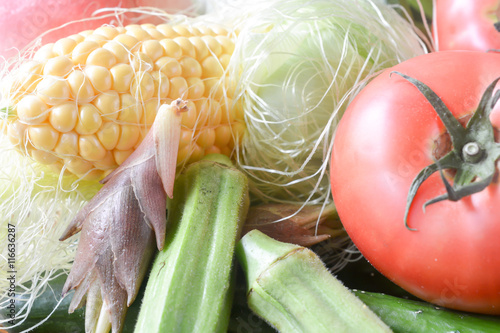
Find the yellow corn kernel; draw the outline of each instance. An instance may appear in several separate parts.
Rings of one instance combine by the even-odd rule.
[[[167,57],[162,57],[158,59],[155,63],[156,67],[169,78],[177,77],[182,75],[182,68],[179,62],[174,58],[166,56]]]
[[[78,141],[79,141],[79,137],[77,133],[73,131],[61,134],[59,140],[54,149],[55,152],[60,156],[66,156],[68,157],[77,156],[79,152]]]
[[[130,91],[133,96],[138,100],[147,100],[153,97],[154,93],[155,83],[154,85],[154,80],[150,73],[143,71],[138,71],[133,79],[130,87]]]
[[[57,55],[61,56],[70,54],[73,50],[76,47],[77,43],[74,39],[68,38],[62,38],[54,43],[53,50]]]
[[[221,77],[223,74],[224,70],[218,58],[214,56],[210,55],[203,60],[201,64],[202,70],[202,78],[206,78]]]
[[[68,132],[72,130],[76,125],[78,118],[78,108],[76,102],[67,102],[55,106],[50,110],[49,121],[53,128],[60,132]]]
[[[188,163],[192,163],[197,161],[201,159],[204,155],[204,150],[200,146],[195,143],[192,143],[191,146],[191,151],[189,152]]]
[[[125,150],[120,150],[117,149],[113,150],[113,156],[117,164],[120,165],[132,154],[134,150],[133,149]]]
[[[151,73],[154,83],[154,92],[153,97],[165,98],[168,96],[170,88],[170,82],[168,78],[164,73],[157,71],[152,73]]]
[[[96,93],[108,91],[112,85],[112,79],[110,71],[105,67],[93,65],[87,65],[84,70],[85,74],[88,78],[94,88]]]
[[[35,89],[39,81],[41,80],[44,66],[41,62],[32,60],[34,61],[29,61],[23,64],[16,73],[13,86],[11,91],[18,89],[24,92],[33,92]]]
[[[227,36],[219,35],[215,37],[216,40],[220,45],[222,49],[222,53],[227,55],[231,55],[234,51],[235,46],[233,40]]]
[[[231,56],[228,54],[224,54],[219,57],[219,59],[220,63],[223,69],[226,70],[228,68],[230,60],[231,60]]]
[[[152,62],[155,62],[156,60],[164,55],[164,51],[162,46],[158,40],[147,40],[142,43],[141,48],[141,52],[148,55]]]
[[[98,161],[104,158],[106,154],[106,151],[95,134],[90,134],[88,135],[83,135],[79,136],[79,143],[78,141],[80,156],[88,161]]]
[[[206,126],[210,127],[212,128],[217,126],[221,123],[222,115],[221,107],[219,102],[213,99],[210,103],[210,109],[208,110],[208,114]]]
[[[244,109],[242,105],[242,101],[240,100],[236,103],[234,103],[232,108],[231,109],[231,110],[234,114],[234,120],[243,123],[245,122],[245,116]]]
[[[187,27],[190,35],[195,36],[199,36],[203,35],[200,30],[198,26],[194,26],[188,25]]]
[[[145,72],[150,71],[154,68],[154,64],[152,59],[149,56],[149,55],[143,52],[136,52],[133,57],[131,64],[132,68],[133,67],[134,71],[143,71]]]
[[[164,103],[168,105],[168,102],[163,102],[155,98],[153,98],[145,102],[144,105],[142,116],[139,123],[147,126],[151,126],[153,123],[160,105]]]
[[[207,57],[210,53],[207,44],[202,38],[201,36],[193,36],[188,38],[189,40],[193,45],[195,49],[196,57],[197,59],[201,60]]]
[[[229,124],[219,126],[215,128],[215,138],[214,145],[218,146],[219,147],[224,147],[228,145],[232,138],[232,134],[231,129]]]
[[[79,107],[78,120],[75,129],[78,134],[92,134],[96,132],[101,127],[102,123],[102,119],[99,110],[92,104],[84,104]]]
[[[198,28],[201,34],[204,35],[216,35],[215,31],[210,27],[208,26],[199,26]]]
[[[50,165],[56,163],[61,159],[53,154],[53,153],[40,150],[32,150],[30,153],[31,155],[38,163],[46,165]]]
[[[52,76],[45,76],[38,84],[36,90],[37,96],[41,98],[46,104],[53,105],[61,103],[67,100],[70,96],[70,89],[65,79],[60,78]]]
[[[56,145],[59,138],[59,132],[57,131],[48,124],[39,124],[41,125],[36,125],[28,127],[28,136],[30,141],[35,149],[48,151],[53,150]]]
[[[126,30],[128,35],[130,35],[134,37],[139,41],[144,41],[152,38],[151,37],[140,25],[132,24],[130,24],[125,27]]]
[[[194,131],[190,128],[182,127],[181,130],[180,140],[179,144],[179,148],[182,148],[189,144],[193,141]]]
[[[108,40],[105,36],[91,33],[90,35],[86,36],[84,40],[87,41],[92,41],[97,43],[101,48]]]
[[[224,27],[222,26],[214,25],[206,28],[210,29],[213,33],[212,34],[208,33],[206,34],[209,35],[215,35],[213,36],[220,35],[226,36],[229,34],[228,30]]]
[[[70,90],[70,94],[73,100],[79,103],[87,103],[93,100],[95,96],[93,87],[90,81],[86,76],[81,70],[74,70],[68,75],[67,80],[68,85]]]
[[[189,28],[187,26],[183,25],[174,25],[176,26],[172,26],[173,31],[179,36],[185,36],[190,34]]]
[[[66,56],[58,56],[48,60],[45,64],[43,70],[43,75],[47,76],[48,75],[58,76],[63,77],[67,75],[71,71],[73,67],[73,62]]]
[[[133,95],[129,94],[122,94],[118,97],[120,102],[118,120],[123,123],[132,124],[138,124],[141,118],[142,110],[142,104],[138,103],[136,99]]]
[[[204,128],[199,131],[194,135],[197,137],[196,140],[197,145],[204,149],[205,149],[214,145],[215,141],[216,134],[214,129],[206,127],[207,128]]]
[[[109,69],[110,68],[116,64],[116,59],[113,53],[110,51],[104,48],[100,47],[92,51],[88,56],[86,61],[86,65],[90,65],[101,66]]]
[[[187,163],[188,158],[191,152],[191,145],[189,142],[188,144],[184,146],[180,146],[178,151],[177,158],[177,163],[178,165],[182,164]]]
[[[177,43],[181,47],[183,56],[188,56],[194,58],[196,58],[196,52],[194,46],[189,40],[187,37],[181,36],[173,39],[173,41]]]
[[[225,92],[225,88],[220,79],[216,78],[217,77],[213,77],[211,78],[207,78],[203,79],[205,86],[204,96],[210,98],[218,100],[224,99],[227,94]]]
[[[116,36],[113,40],[124,46],[129,50],[132,51],[139,45],[140,45],[138,39],[131,35],[127,34],[121,34],[117,36]]]
[[[220,153],[225,155],[227,156],[231,156],[232,153],[234,149],[234,145],[229,146],[219,147],[218,148],[220,149]]]
[[[214,145],[209,147],[204,150],[204,155],[213,154],[219,154],[221,153],[221,149],[218,147]]]
[[[120,134],[120,126],[116,123],[111,121],[107,121],[102,124],[101,128],[97,131],[96,135],[104,148],[109,151],[113,150],[116,146],[118,142]]]
[[[109,170],[113,169],[117,167],[117,163],[116,163],[112,153],[109,151],[107,151],[106,154],[103,159],[100,160],[93,163],[95,168],[102,170]]]
[[[171,39],[164,39],[160,41],[160,43],[163,48],[165,56],[168,57],[175,59],[178,59],[182,57],[182,49],[179,44],[175,42]]]
[[[246,128],[245,124],[241,122],[233,122],[231,126],[233,136],[233,140],[232,140],[227,144],[230,145],[235,143],[235,142],[239,144],[240,143],[245,132]]]
[[[93,167],[93,165],[91,162],[87,161],[80,157],[74,156],[76,157],[68,157],[70,158],[64,160],[64,164],[69,171],[74,174],[79,175],[83,175],[90,171]]]
[[[206,35],[201,37],[202,39],[206,44],[209,50],[211,55],[218,57],[222,54],[222,49],[221,44],[217,41],[215,37],[210,35]]]
[[[74,34],[72,35],[66,38],[68,38],[74,40],[77,44],[81,43],[85,38],[85,37],[79,34]]]
[[[221,122],[224,123],[232,123],[235,119],[235,109],[236,105],[232,99],[230,98],[226,98],[221,101]]]
[[[143,140],[146,136],[151,128],[151,126],[140,126],[139,129],[139,135],[138,139],[136,143],[132,149],[135,150],[139,147]]]
[[[182,113],[181,125],[192,130],[197,124],[198,113],[196,105],[192,100],[189,100],[187,106],[187,111]]]
[[[18,102],[17,107],[17,115],[19,119],[24,123],[33,125],[42,123],[49,117],[48,108],[44,101],[39,97],[35,95],[26,95]]]
[[[23,123],[18,120],[16,120],[10,124],[11,125],[7,127],[7,135],[9,139],[10,142],[15,146],[20,146],[25,144],[25,138],[27,131],[28,125],[27,125]]]
[[[188,99],[192,100],[196,100],[201,98],[204,94],[205,90],[205,85],[203,81],[200,78],[196,77],[187,77],[186,80],[189,88],[188,89]]]
[[[156,40],[160,40],[165,39],[165,36],[157,29],[156,25],[152,24],[142,24],[141,26],[152,38]]]
[[[209,99],[201,99],[193,102],[196,106],[197,114],[196,125],[194,125],[198,128],[203,127],[201,126],[206,126],[208,118],[209,118],[212,106],[212,104],[213,100]]]
[[[96,34],[101,35],[105,37],[109,40],[110,40],[117,36],[119,33],[117,29],[111,26],[102,26],[100,27],[99,27],[93,31],[93,34]]]
[[[177,31],[176,33],[171,24],[160,24],[156,27],[159,32],[168,39],[170,39],[178,36]]]
[[[105,120],[115,120],[118,118],[120,111],[120,101],[121,95],[114,91],[107,91],[96,96],[92,103],[99,111],[102,116]]]
[[[200,64],[196,59],[189,57],[183,57],[179,62],[180,65],[182,70],[182,75],[184,78],[195,77],[201,77],[202,73],[202,68]]]
[[[139,138],[139,127],[135,125],[122,125],[120,134],[118,142],[116,146],[116,149],[121,150],[127,150],[133,148],[137,142]]]
[[[100,46],[97,42],[93,41],[82,41],[76,45],[72,52],[72,59],[74,64],[77,65],[84,65],[86,62],[88,56],[91,52],[100,47]]]
[[[174,99],[183,98],[181,99],[186,99],[187,96],[188,86],[186,79],[183,77],[174,77],[170,79],[170,85],[169,98]]]
[[[45,62],[45,61],[54,57],[57,55],[54,51],[53,49],[54,43],[49,43],[39,48],[36,52],[33,57],[34,60],[37,60],[41,62]]]
[[[110,71],[112,78],[112,85],[111,89],[120,93],[127,92],[130,90],[130,86],[135,74],[133,68],[128,64],[123,63],[113,66]]]
[[[117,41],[110,41],[103,46],[103,48],[108,50],[109,51],[114,55],[117,62],[118,63],[124,63],[128,64],[129,62],[130,51],[129,50],[126,46]]]

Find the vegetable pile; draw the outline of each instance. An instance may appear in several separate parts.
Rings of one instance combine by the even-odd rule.
[[[499,147],[500,1],[483,1],[281,0],[206,2],[203,15],[196,11],[165,12],[163,3],[149,7],[104,9],[87,19],[92,29],[64,35],[68,27],[87,23],[79,19],[47,32],[5,63],[0,78],[0,162],[4,166],[0,178],[0,238],[6,240],[0,263],[0,330],[48,332],[238,332],[245,331],[316,332],[359,332],[498,331],[500,327],[500,266],[496,212]],[[450,17],[474,17],[458,27]]]

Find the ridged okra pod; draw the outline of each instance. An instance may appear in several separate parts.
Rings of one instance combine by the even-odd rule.
[[[256,230],[245,235],[237,245],[236,254],[246,273],[248,284],[248,291],[247,298],[249,307],[257,314],[282,333],[299,332],[329,333],[333,332],[366,333],[391,332],[391,329],[347,288],[329,272],[319,257],[312,251],[305,247],[277,241]]]
[[[159,253],[153,263],[135,330],[136,333],[175,332],[195,333],[226,332],[232,301],[234,251],[249,207],[248,180],[245,175],[233,167],[229,159],[222,155],[209,155],[209,157],[191,165],[175,181],[173,199],[167,202],[167,233],[164,250]]]

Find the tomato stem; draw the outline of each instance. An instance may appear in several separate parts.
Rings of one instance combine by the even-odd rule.
[[[469,163],[478,163],[483,157],[484,159],[484,151],[479,145],[477,142],[470,142],[463,146],[462,152],[464,160]]]
[[[419,188],[427,178],[438,170],[447,192],[426,202],[423,206],[424,211],[428,205],[444,200],[457,201],[467,196],[481,191],[490,185],[497,171],[496,162],[500,155],[500,144],[495,142],[494,129],[489,117],[490,113],[500,97],[500,89],[493,93],[496,85],[500,78],[493,81],[486,89],[481,99],[478,107],[470,119],[465,128],[459,122],[436,93],[423,83],[402,73],[395,71],[391,73],[397,74],[414,85],[420,91],[433,107],[443,123],[450,136],[453,149],[434,163],[424,168],[414,179],[409,189],[404,219],[405,226],[411,230],[417,230],[408,226],[408,215],[414,199]],[[452,185],[445,177],[442,170],[451,169],[456,170]]]

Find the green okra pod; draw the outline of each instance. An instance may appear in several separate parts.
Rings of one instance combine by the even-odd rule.
[[[244,236],[238,244],[236,250],[237,257],[246,273],[248,285],[248,291],[247,298],[250,309],[263,318],[280,332],[305,332],[318,333],[345,332],[354,333],[391,332],[390,328],[347,288],[329,272],[319,257],[312,251],[305,247],[277,241],[265,235],[257,230],[253,230]]]
[[[227,157],[220,155],[213,155],[187,167],[175,182],[173,199],[167,202],[167,234],[164,250],[155,258],[146,288],[135,332],[139,333],[172,332],[206,333],[215,332],[226,332],[229,319],[232,299],[234,250],[247,214],[249,204],[248,187],[248,179],[243,173],[234,168]]]

